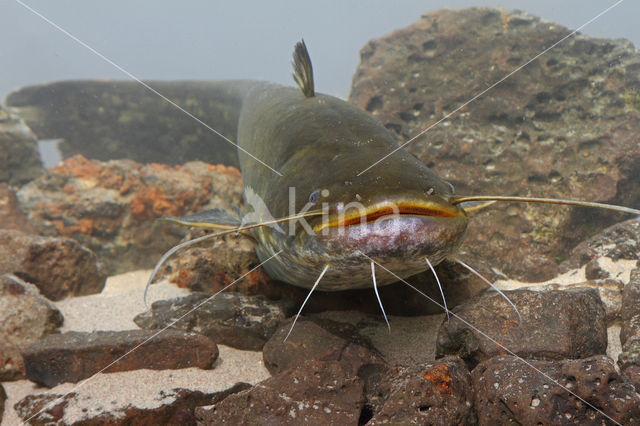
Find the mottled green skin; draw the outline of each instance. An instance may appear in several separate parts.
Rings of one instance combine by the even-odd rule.
[[[245,189],[250,188],[261,197],[272,216],[276,219],[290,215],[289,188],[294,186],[296,193],[295,212],[301,211],[313,191],[327,189],[330,195],[318,199],[317,208],[325,201],[333,208],[341,202],[346,204],[357,200],[367,206],[387,200],[395,201],[428,200],[456,209],[448,204],[447,199],[452,193],[449,185],[410,153],[400,150],[361,176],[356,175],[398,146],[397,137],[365,112],[338,98],[320,94],[305,98],[300,90],[261,82],[246,94],[238,123],[237,142],[244,149],[282,174],[278,175],[243,152],[238,151]],[[454,218],[434,218],[400,217],[384,225],[393,236],[377,235],[373,239],[361,225],[349,227],[354,234],[345,239],[333,230],[325,237],[308,235],[299,225],[293,238],[270,227],[258,228],[255,233],[258,257],[263,260],[282,249],[281,254],[264,265],[267,272],[275,278],[303,287],[310,287],[328,262],[330,266],[318,289],[339,290],[372,286],[370,264],[362,251],[404,278],[427,269],[424,257],[428,256],[432,263],[438,263],[457,249],[463,238],[467,223],[466,215],[460,209],[461,215]],[[391,275],[381,273],[378,281],[381,285],[397,281]],[[312,225],[321,219],[307,221]]]

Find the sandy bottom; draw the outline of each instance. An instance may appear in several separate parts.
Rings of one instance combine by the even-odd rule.
[[[18,425],[22,423],[13,408],[14,404],[29,394],[51,393],[64,394],[74,391],[83,396],[76,407],[67,410],[65,420],[70,421],[76,420],[87,413],[94,413],[130,404],[142,408],[152,408],[171,401],[171,389],[182,388],[211,392],[227,389],[238,382],[256,383],[270,376],[263,364],[261,352],[242,351],[219,345],[220,356],[213,370],[190,369],[156,371],[152,370],[140,370],[96,375],[85,381],[77,384],[65,383],[51,389],[43,388],[27,380],[2,383],[8,395],[2,425]],[[65,322],[61,331],[128,330],[138,328],[132,320],[137,314],[146,310],[143,300],[144,285],[151,271],[136,271],[109,278],[101,294],[66,299],[55,303],[64,316]],[[150,287],[148,302],[186,295],[188,291],[167,283],[158,283]]]
[[[47,392],[62,394],[78,390],[84,398],[74,409],[68,409],[66,420],[70,421],[80,418],[84,410],[89,413],[130,405],[151,408],[170,401],[172,388],[185,388],[211,392],[227,389],[238,382],[256,383],[270,376],[263,364],[261,352],[242,351],[220,345],[220,357],[214,370],[191,369],[158,371],[144,370],[105,374],[99,374],[80,384],[63,384],[51,389],[41,388],[27,380],[2,383],[8,395],[2,425],[16,425],[21,423],[12,406],[26,395]],[[126,330],[139,328],[133,322],[134,316],[146,310],[143,300],[144,285],[151,271],[136,271],[109,278],[103,292],[97,295],[72,298],[54,303],[64,315],[65,321],[62,331]],[[354,324],[362,334],[368,337],[389,363],[397,365],[408,365],[432,361],[435,357],[435,342],[439,326],[444,319],[444,314],[418,317],[389,317],[391,333],[382,318],[355,312],[324,312],[318,316]],[[569,272],[544,283],[529,283],[512,280],[497,281],[496,285],[504,291],[525,287],[535,289],[551,283],[571,286],[586,281],[584,268]],[[148,303],[189,294],[188,290],[178,288],[166,281],[151,286],[148,296]],[[599,260],[601,267],[626,284],[629,280],[629,272],[636,262],[624,261],[614,262],[606,258]],[[608,331],[609,344],[607,354],[615,360],[620,352],[619,324],[611,324]]]

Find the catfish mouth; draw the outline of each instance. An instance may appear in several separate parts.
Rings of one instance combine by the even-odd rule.
[[[444,219],[449,218],[466,217],[465,211],[456,206],[447,203],[428,201],[407,201],[398,203],[388,202],[383,202],[368,207],[347,209],[347,212],[338,212],[329,216],[329,220],[315,225],[313,231],[318,234],[333,228],[341,228],[374,223],[378,221],[401,217],[443,218]]]
[[[425,269],[424,257],[428,257],[434,265],[454,253],[462,242],[467,226],[467,216],[462,208],[448,203],[444,198],[415,201],[411,200],[396,202],[386,200],[368,207],[351,208],[335,212],[313,227],[316,236],[313,241],[321,245],[335,267],[340,269],[341,265],[355,273],[354,268],[361,268],[363,259],[372,258],[391,270],[416,273]]]

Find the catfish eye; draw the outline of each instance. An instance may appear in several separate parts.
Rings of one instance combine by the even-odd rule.
[[[316,190],[312,192],[309,197],[309,202],[312,203],[316,203],[318,200],[320,194],[320,190]]]
[[[453,185],[449,182],[446,182],[449,187],[450,190],[453,195],[455,193],[455,189]]]

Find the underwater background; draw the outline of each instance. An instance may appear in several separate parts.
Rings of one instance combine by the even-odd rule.
[[[463,194],[498,194],[579,199],[640,208],[640,3],[632,1],[545,1],[261,2],[106,2],[0,1],[0,220],[0,418],[3,424],[257,424],[268,420],[278,424],[366,424],[415,422],[448,424],[573,423],[640,424],[640,221],[631,215],[583,208],[513,204],[496,205],[471,214],[468,235],[458,255],[507,294],[520,315],[481,279],[449,260],[436,267],[452,318],[445,316],[438,284],[430,270],[406,280],[424,295],[399,282],[379,289],[392,328],[389,333],[374,293],[368,289],[313,294],[289,338],[284,339],[308,290],[275,281],[260,266],[251,240],[233,234],[184,250],[161,267],[145,306],[143,288],[155,264],[171,246],[203,234],[156,220],[219,207],[233,212],[242,207],[242,178],[233,147],[132,79],[148,80],[154,89],[233,139],[233,128],[223,124],[236,114],[205,81],[225,79],[258,79],[293,86],[291,56],[293,45],[303,37],[313,60],[316,91],[343,98],[365,110],[405,142],[443,117],[448,117],[407,149]],[[576,34],[570,31],[593,20]]]

